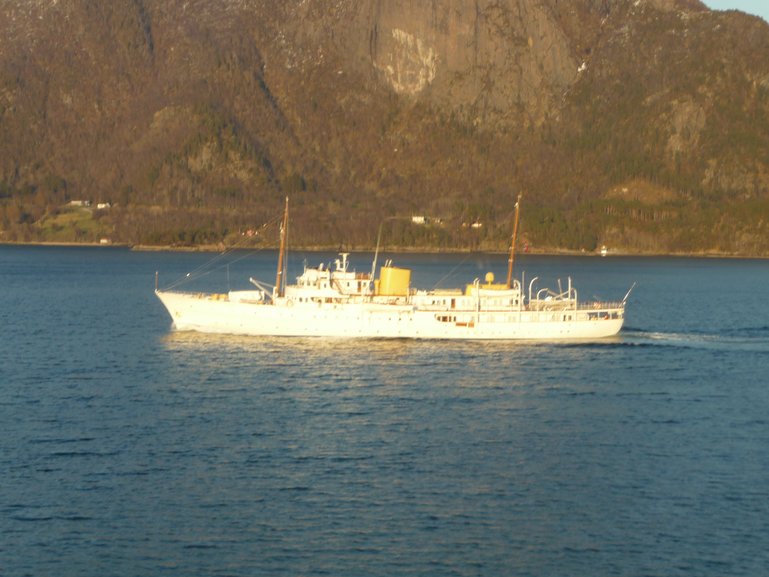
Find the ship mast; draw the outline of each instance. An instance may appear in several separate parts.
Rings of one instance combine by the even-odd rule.
[[[289,200],[286,196],[285,203],[285,207],[283,219],[280,230],[280,245],[275,287],[275,293],[276,297],[280,297],[284,296],[285,274],[285,270],[286,268],[284,260],[286,243],[286,239],[288,231],[288,220]]]
[[[522,196],[519,192],[515,206],[515,215],[513,232],[511,242],[511,247],[508,262],[507,288],[512,288],[512,282],[513,268],[515,256],[515,249],[517,237],[519,219],[520,205]]]

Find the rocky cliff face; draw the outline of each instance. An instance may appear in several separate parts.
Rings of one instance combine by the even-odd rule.
[[[589,248],[606,242],[632,250],[709,250],[750,253],[769,251],[761,215],[769,216],[769,25],[739,13],[712,13],[696,0],[335,0],[117,0],[103,4],[84,0],[0,0],[0,233],[7,239],[49,238],[60,205],[74,198],[108,201],[117,208],[101,218],[99,232],[123,241],[193,242],[218,240],[265,218],[290,194],[303,221],[299,242],[371,244],[381,216],[427,214],[443,219],[443,227],[393,230],[400,242],[436,246],[504,247],[513,196],[527,190],[527,237],[533,246]],[[471,238],[460,225],[473,219],[487,223],[482,232]]]
[[[382,80],[397,94],[425,99],[443,110],[459,114],[463,119],[475,124],[493,122],[540,124],[546,115],[554,109],[562,94],[576,78],[578,66],[572,46],[546,4],[529,0],[468,2],[455,1],[411,2],[403,1],[370,3],[367,13],[361,15],[359,29],[368,31],[368,59]]]

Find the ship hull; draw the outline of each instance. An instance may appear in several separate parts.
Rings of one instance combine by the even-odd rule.
[[[225,294],[219,295],[156,291],[157,295],[170,314],[176,330],[259,336],[288,336],[481,340],[540,340],[599,339],[615,335],[622,329],[624,310],[617,308],[564,310],[422,310],[411,304],[385,304],[367,301],[335,304],[317,303],[302,304],[286,301],[278,304],[232,300]]]

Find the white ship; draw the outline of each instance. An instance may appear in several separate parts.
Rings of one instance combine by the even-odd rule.
[[[157,295],[171,315],[176,330],[261,336],[287,336],[495,340],[533,340],[598,339],[616,335],[622,328],[628,292],[620,302],[580,302],[570,279],[565,290],[535,289],[536,278],[524,288],[523,283],[512,279],[514,251],[510,254],[507,283],[495,283],[492,272],[458,289],[423,290],[411,287],[411,271],[386,262],[375,277],[377,256],[370,272],[361,273],[351,270],[347,253],[341,253],[333,267],[306,267],[294,284],[286,284],[284,251],[288,219],[288,205],[286,203],[275,287],[250,279],[256,289],[232,291],[225,293],[198,293],[156,290]]]

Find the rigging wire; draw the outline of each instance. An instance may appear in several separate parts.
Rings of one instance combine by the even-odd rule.
[[[244,238],[207,261],[170,284],[163,290],[170,290],[189,282],[206,276],[212,273],[251,256],[253,250],[233,260],[230,260],[221,265],[214,267],[214,264],[226,257],[237,250],[248,240]],[[263,230],[275,224],[282,219],[278,216],[260,226],[258,230]]]
[[[453,268],[445,275],[438,280],[433,286],[432,288],[435,289],[444,281],[448,278],[452,277],[461,266],[470,258],[471,254],[468,252],[462,260]]]

